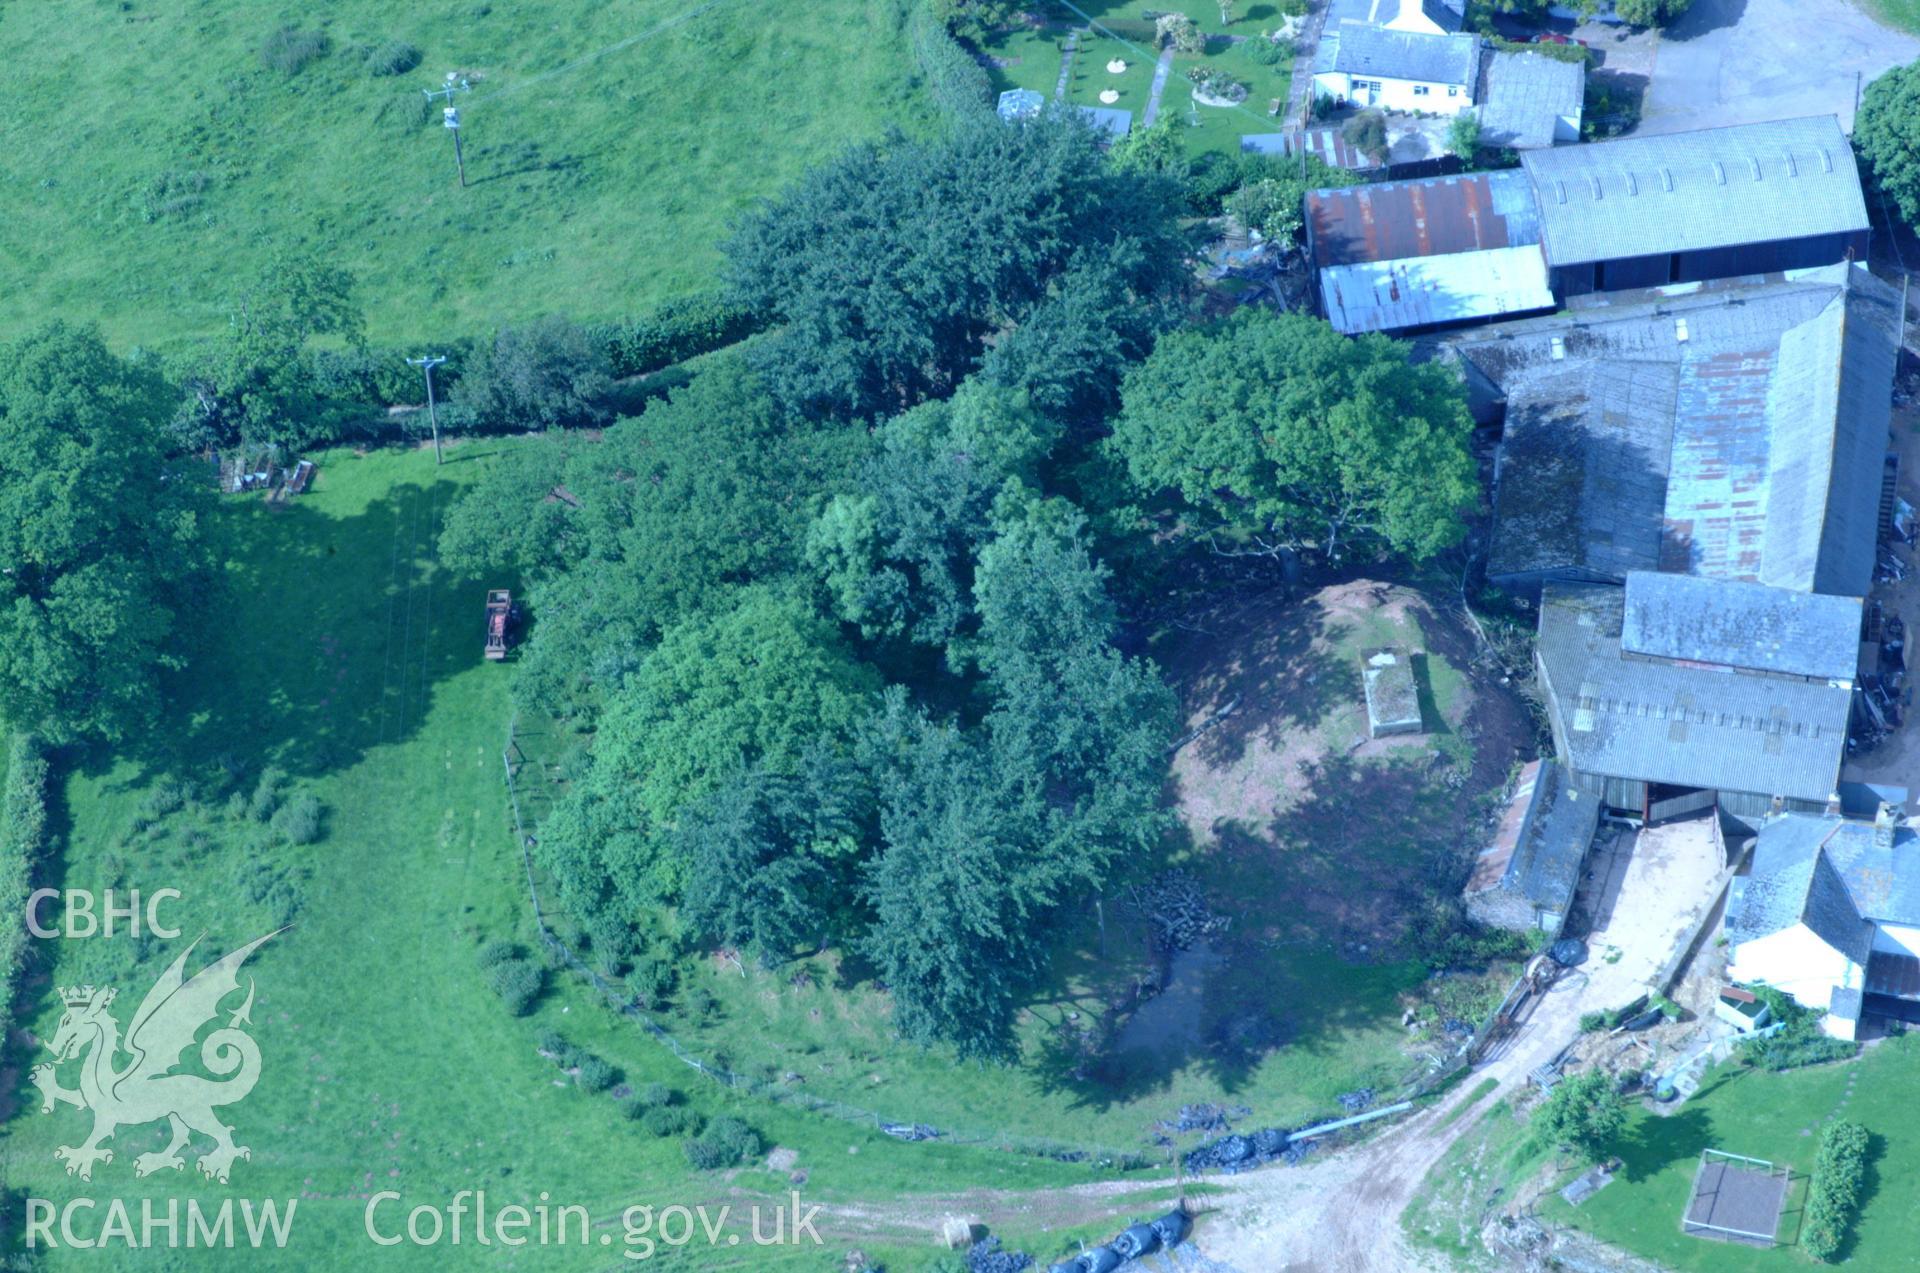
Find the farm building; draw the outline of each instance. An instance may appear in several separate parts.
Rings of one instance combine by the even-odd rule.
[[[1363,686],[1371,737],[1419,733],[1422,729],[1422,719],[1413,665],[1407,651],[1396,646],[1364,651],[1362,657]]]
[[[1552,760],[1535,760],[1523,768],[1513,794],[1490,843],[1479,853],[1464,893],[1469,914],[1482,923],[1515,930],[1540,929],[1557,935],[1564,923],[1577,888],[1581,866],[1599,827],[1601,801],[1568,785],[1564,768]]]
[[[1478,112],[1482,145],[1526,150],[1579,142],[1585,91],[1585,66],[1533,53],[1488,51],[1484,56]]]
[[[1400,31],[1441,35],[1459,33],[1464,26],[1465,0],[1333,0],[1328,6],[1326,24],[1330,29],[1350,22]]]
[[[1836,117],[1830,115],[1670,134],[1632,137],[1589,145],[1529,152],[1521,157],[1539,203],[1542,238],[1556,294],[1567,297],[1595,291],[1633,289],[1805,268],[1867,257],[1869,223],[1854,155]]]
[[[1480,39],[1468,34],[1441,35],[1346,23],[1327,27],[1314,62],[1314,89],[1339,103],[1404,112],[1421,111],[1450,116],[1471,105],[1478,80]]]
[[[1851,675],[1833,680],[1746,664],[1767,662],[1747,652],[1756,642],[1714,648],[1708,665],[1629,645],[1630,613],[1648,604],[1645,593],[1661,576],[1635,574],[1625,585],[1549,583],[1543,591],[1536,658],[1558,755],[1581,790],[1602,797],[1605,806],[1650,820],[1712,810],[1747,826],[1757,822],[1778,795],[1797,809],[1822,809],[1839,780],[1852,704]],[[1858,648],[1858,624],[1846,627],[1830,618],[1804,636],[1794,659],[1799,666],[1851,666]],[[1734,584],[1725,590],[1769,594],[1782,590]],[[1714,597],[1707,603],[1721,609],[1734,603],[1731,595]]]
[[[1494,479],[1494,529],[1487,572],[1501,586],[1529,591],[1548,579],[1623,582],[1631,571],[1667,571],[1848,596],[1863,596],[1870,584],[1890,422],[1891,388],[1899,341],[1898,294],[1859,266],[1838,265],[1763,282],[1719,285],[1589,301],[1572,313],[1463,332],[1445,342],[1464,373],[1476,414],[1505,422]]]
[[[1806,1006],[1825,1010],[1827,1033],[1851,1040],[1864,1013],[1920,1022],[1920,839],[1908,824],[1902,804],[1883,804],[1872,822],[1848,818],[1838,812],[1784,813],[1770,818],[1758,829],[1750,874],[1733,880],[1723,925],[1731,956],[1727,975],[1737,982],[1772,984]]]
[[[1836,118],[1820,117],[1526,151],[1520,171],[1411,180],[1372,187],[1366,201],[1342,191],[1309,191],[1305,205],[1310,254],[1321,274],[1322,313],[1342,331],[1404,330],[1525,313],[1592,293],[1703,283],[1803,270],[1867,257],[1868,223],[1857,169]],[[1461,185],[1496,178],[1500,201],[1494,210]],[[1529,250],[1471,260],[1434,259],[1503,245]],[[1616,377],[1631,377],[1633,359],[1614,359]],[[1350,270],[1360,262],[1395,262],[1391,269]],[[1316,228],[1334,249],[1314,244]],[[1521,126],[1518,117],[1501,122],[1501,129]],[[1395,239],[1390,251],[1371,245]],[[1366,215],[1341,215],[1344,205]]]
[[[1436,326],[1548,309],[1554,304],[1539,248],[1535,208],[1523,173],[1512,170],[1310,191],[1305,200],[1307,256],[1317,266],[1322,311],[1337,330],[1350,333]]]

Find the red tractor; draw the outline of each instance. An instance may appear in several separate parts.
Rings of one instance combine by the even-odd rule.
[[[504,660],[507,654],[514,610],[510,592],[504,588],[488,591],[486,609],[486,632],[484,653],[487,660]]]

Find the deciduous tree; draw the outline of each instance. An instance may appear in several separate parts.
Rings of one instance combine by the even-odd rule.
[[[0,716],[57,742],[86,737],[117,741],[144,729],[156,709],[162,670],[182,665],[179,610],[193,602],[205,557],[200,531],[200,499],[188,474],[170,471],[161,448],[171,405],[168,388],[151,370],[114,356],[94,331],[55,322],[0,350]]]
[[[1872,184],[1892,202],[1909,226],[1920,226],[1920,62],[1888,70],[1865,88],[1853,133],[1853,145]]]
[[[1175,492],[1192,512],[1196,528],[1235,550],[1266,552],[1313,547],[1334,558],[1351,546],[1380,546],[1421,560],[1457,542],[1464,533],[1463,513],[1477,499],[1477,474],[1467,443],[1471,428],[1461,388],[1445,368],[1410,363],[1407,346],[1378,335],[1345,338],[1321,320],[1249,307],[1223,323],[1171,333],[1128,378],[1112,443],[1143,493]]]

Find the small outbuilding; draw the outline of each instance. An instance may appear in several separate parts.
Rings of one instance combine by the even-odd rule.
[[[1584,102],[1585,66],[1529,52],[1488,52],[1481,76],[1482,100],[1477,107],[1482,145],[1523,149],[1535,149],[1579,141]]]
[[[1105,134],[1104,140],[1109,144],[1126,137],[1131,131],[1133,114],[1130,110],[1115,108],[1082,106],[1077,108],[1082,117],[1097,131]]]
[[[1550,758],[1531,762],[1523,768],[1494,836],[1478,855],[1463,895],[1470,915],[1481,923],[1517,931],[1538,930],[1558,934],[1569,913],[1585,860],[1599,828],[1602,802],[1569,786],[1565,770]]]
[[[1362,657],[1364,687],[1370,734],[1373,738],[1422,732],[1422,720],[1416,683],[1409,654],[1400,647],[1386,647],[1364,651]]]
[[[1010,122],[1037,117],[1044,107],[1046,98],[1039,91],[1030,89],[1011,89],[1000,93],[995,110],[1001,119]]]

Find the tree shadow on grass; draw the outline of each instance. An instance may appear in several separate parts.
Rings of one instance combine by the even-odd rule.
[[[165,680],[162,719],[152,732],[110,748],[94,747],[79,758],[82,769],[95,775],[128,758],[140,767],[129,788],[168,773],[190,778],[207,765],[236,760],[253,773],[270,764],[296,777],[312,777],[354,765],[375,747],[414,738],[434,705],[434,688],[443,678],[481,663],[483,584],[457,579],[436,565],[439,526],[457,487],[442,479],[393,485],[358,511],[336,517],[304,499],[278,509],[257,501],[227,503],[209,521],[222,568],[218,583],[199,612],[181,615],[180,630],[191,646],[186,667]]]
[[[1628,1181],[1638,1183],[1649,1179],[1676,1163],[1698,1159],[1704,1149],[1715,1146],[1713,1121],[1706,1110],[1698,1105],[1689,1105],[1673,1115],[1640,1120],[1633,1136],[1620,1142],[1617,1153],[1623,1164],[1622,1173]]]
[[[1236,655],[1231,661],[1200,653],[1201,668],[1183,679],[1182,696],[1191,711],[1220,710],[1237,702],[1233,712],[1190,745],[1205,765],[1216,770],[1239,762],[1253,739],[1274,740],[1287,732],[1317,728],[1334,709],[1360,701],[1362,690],[1358,666],[1315,647],[1318,642],[1337,646],[1345,630],[1339,623],[1329,624],[1319,607],[1281,592],[1269,603],[1261,602],[1202,640],[1211,648],[1231,647]]]

